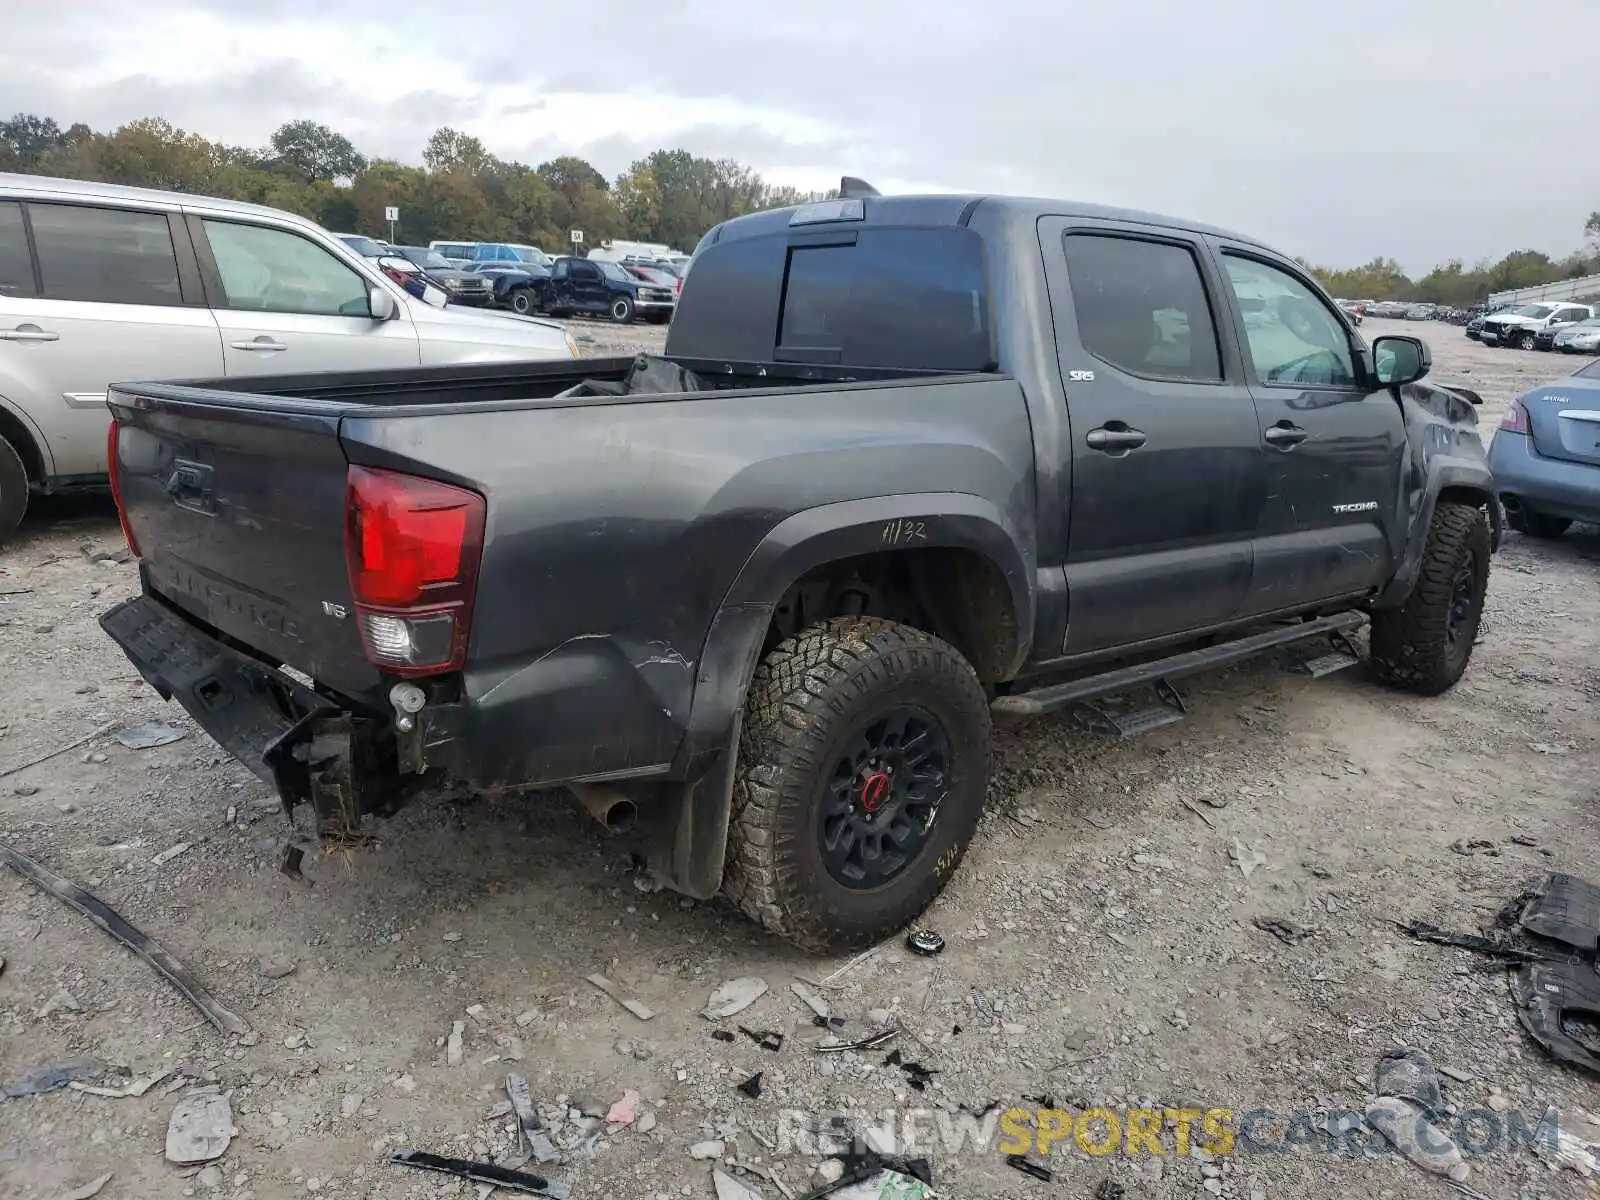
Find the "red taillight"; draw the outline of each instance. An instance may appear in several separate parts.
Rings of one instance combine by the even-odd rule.
[[[485,519],[485,501],[481,495],[459,487],[392,471],[351,466],[348,471],[346,548],[349,577],[367,657],[377,667],[397,674],[420,675],[459,669],[464,663]]]
[[[123,498],[119,477],[119,424],[114,418],[109,425],[107,439],[107,467],[111,490],[116,507],[122,532],[131,553],[137,558],[142,557],[138,543],[130,526]]]
[[[1504,431],[1521,433],[1526,434],[1530,432],[1530,420],[1528,412],[1520,400],[1512,400],[1498,428]]]

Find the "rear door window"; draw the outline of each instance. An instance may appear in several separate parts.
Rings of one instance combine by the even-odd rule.
[[[36,283],[20,204],[13,202],[0,202],[0,297],[23,297],[36,295]]]
[[[178,265],[166,214],[53,203],[31,203],[27,206],[40,268],[43,297],[51,299],[146,305],[175,306],[181,304]]]

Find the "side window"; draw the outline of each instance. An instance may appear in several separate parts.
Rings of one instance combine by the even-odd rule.
[[[41,275],[42,295],[50,299],[146,305],[176,306],[182,303],[175,253],[166,214],[49,203],[29,203],[28,208]]]
[[[1348,332],[1342,324],[1306,284],[1283,270],[1252,259],[1225,252],[1224,259],[1230,286],[1243,313],[1249,351],[1258,381],[1265,385],[1351,387],[1358,385]]]
[[[13,202],[0,202],[0,297],[13,296],[31,297],[36,294],[36,286],[21,206]]]
[[[368,281],[308,238],[282,230],[218,220],[205,220],[204,225],[220,275],[228,308],[296,314],[363,317],[371,315]]]
[[[1098,234],[1069,233],[1065,237],[1065,252],[1080,337],[1089,353],[1116,367],[1139,376],[1188,381],[1220,381],[1223,377],[1215,323],[1194,253],[1186,246]]]
[[[854,272],[855,246],[800,246],[790,251],[778,346],[791,350],[822,349],[842,351]]]
[[[552,271],[552,280],[564,280],[568,277],[569,271],[569,264],[565,261],[561,261],[556,263]]]

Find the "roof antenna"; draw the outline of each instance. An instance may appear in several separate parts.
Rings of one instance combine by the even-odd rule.
[[[875,187],[860,178],[849,176],[842,176],[840,190],[840,199],[871,196],[875,197],[882,195]]]

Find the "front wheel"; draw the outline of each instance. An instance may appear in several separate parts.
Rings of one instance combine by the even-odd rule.
[[[1513,530],[1535,538],[1544,539],[1558,539],[1565,533],[1572,523],[1570,519],[1532,512],[1523,508],[1516,511],[1507,513],[1507,522]]]
[[[28,506],[30,497],[29,482],[24,464],[17,450],[4,437],[0,437],[0,545],[8,540],[18,529]]]
[[[609,310],[610,317],[613,322],[621,324],[631,323],[634,316],[634,303],[629,297],[617,296],[611,303]]]
[[[1481,508],[1458,502],[1440,501],[1435,508],[1419,572],[1409,596],[1399,608],[1382,610],[1373,614],[1370,643],[1372,667],[1379,680],[1390,686],[1424,695],[1438,695],[1450,689],[1464,673],[1480,626],[1489,572],[1490,544],[1487,516]]]
[[[1518,336],[1515,343],[1518,348],[1526,351],[1530,351],[1536,349],[1536,338],[1534,334],[1530,332],[1525,332]]]
[[[723,891],[746,915],[808,951],[825,952],[874,944],[908,924],[932,902],[953,875],[977,829],[987,789],[991,734],[988,701],[973,669],[954,647],[920,630],[874,617],[836,618],[785,640],[761,662],[750,688],[741,731]]]
[[[512,290],[510,297],[510,306],[513,312],[519,315],[531,315],[537,307],[535,296],[531,288],[520,287]]]

